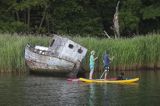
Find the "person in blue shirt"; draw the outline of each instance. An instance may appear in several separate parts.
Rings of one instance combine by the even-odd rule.
[[[105,50],[105,52],[103,56],[104,70],[105,72],[104,79],[108,78],[107,77],[107,75],[109,71],[109,66],[112,59],[113,61],[113,56],[111,59],[109,56]]]
[[[95,50],[94,52],[92,49],[89,61],[89,65],[90,69],[89,79],[92,79],[95,65],[95,60],[99,59],[97,58],[99,57],[94,58],[95,54]]]

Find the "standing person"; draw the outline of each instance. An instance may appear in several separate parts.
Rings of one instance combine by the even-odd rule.
[[[92,79],[94,70],[95,62],[96,59],[97,61],[98,57],[94,58],[95,52],[93,49],[91,52],[89,63],[90,69],[89,79]]]
[[[104,70],[105,73],[104,78],[105,80],[107,77],[107,75],[109,71],[109,69],[110,61],[114,58],[110,59],[112,58],[109,58],[109,56],[105,50],[105,52],[103,56]]]

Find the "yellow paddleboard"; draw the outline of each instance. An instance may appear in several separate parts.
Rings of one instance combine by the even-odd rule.
[[[121,80],[111,80],[97,79],[91,79],[79,78],[79,80],[87,83],[133,83],[138,81],[140,79],[138,78],[129,79]]]

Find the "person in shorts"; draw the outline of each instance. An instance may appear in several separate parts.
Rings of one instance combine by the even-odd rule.
[[[109,56],[105,50],[105,52],[103,56],[104,71],[105,71],[104,79],[107,79],[107,75],[109,71],[109,67],[111,59],[110,60]]]
[[[95,60],[99,59],[97,58],[99,57],[94,58],[95,55],[95,51],[93,50],[92,49],[89,61],[89,65],[90,69],[89,79],[92,79],[95,66]]]

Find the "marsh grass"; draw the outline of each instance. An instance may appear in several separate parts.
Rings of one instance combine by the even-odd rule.
[[[132,38],[114,39],[110,39],[102,38],[104,39],[86,37],[82,38],[83,37],[76,37],[75,40],[76,41],[88,48],[87,59],[88,60],[84,63],[89,65],[88,61],[91,49],[96,51],[96,54],[99,58],[97,62],[98,65],[97,70],[101,70],[103,66],[102,60],[102,56],[105,50],[107,50],[111,58],[113,56],[115,57],[111,63],[111,68],[114,70],[133,70],[143,68],[152,68],[152,69],[156,68],[160,68],[160,35],[154,34],[150,34],[152,35],[143,36]]]
[[[97,70],[101,70],[103,66],[102,60],[102,56],[105,50],[107,50],[110,56],[114,56],[115,57],[113,61],[111,63],[111,68],[114,70],[126,70],[144,68],[160,68],[160,35],[155,34],[144,36],[142,36],[133,38],[119,39],[111,39],[91,37],[79,37],[81,36],[74,37],[71,39],[79,43],[88,49],[88,51],[87,55],[83,61],[83,63],[84,67],[88,69],[90,51],[95,49],[96,53],[96,56],[98,56],[98,59],[96,63],[97,67]],[[16,71],[20,72],[22,71],[26,71],[25,63],[24,58],[24,50],[27,43],[31,43],[33,45],[37,45],[48,46],[49,44],[50,38],[48,37],[31,36],[31,35],[26,36],[22,36],[5,34],[0,34],[0,69],[2,70],[11,72],[12,71]]]
[[[48,45],[48,38],[44,37],[45,38],[41,37],[25,36],[12,35],[6,34],[0,34],[0,67],[1,71],[9,72],[16,71],[26,71],[25,63],[24,58],[24,50],[27,43],[42,45],[47,45],[48,47],[47,43]]]

